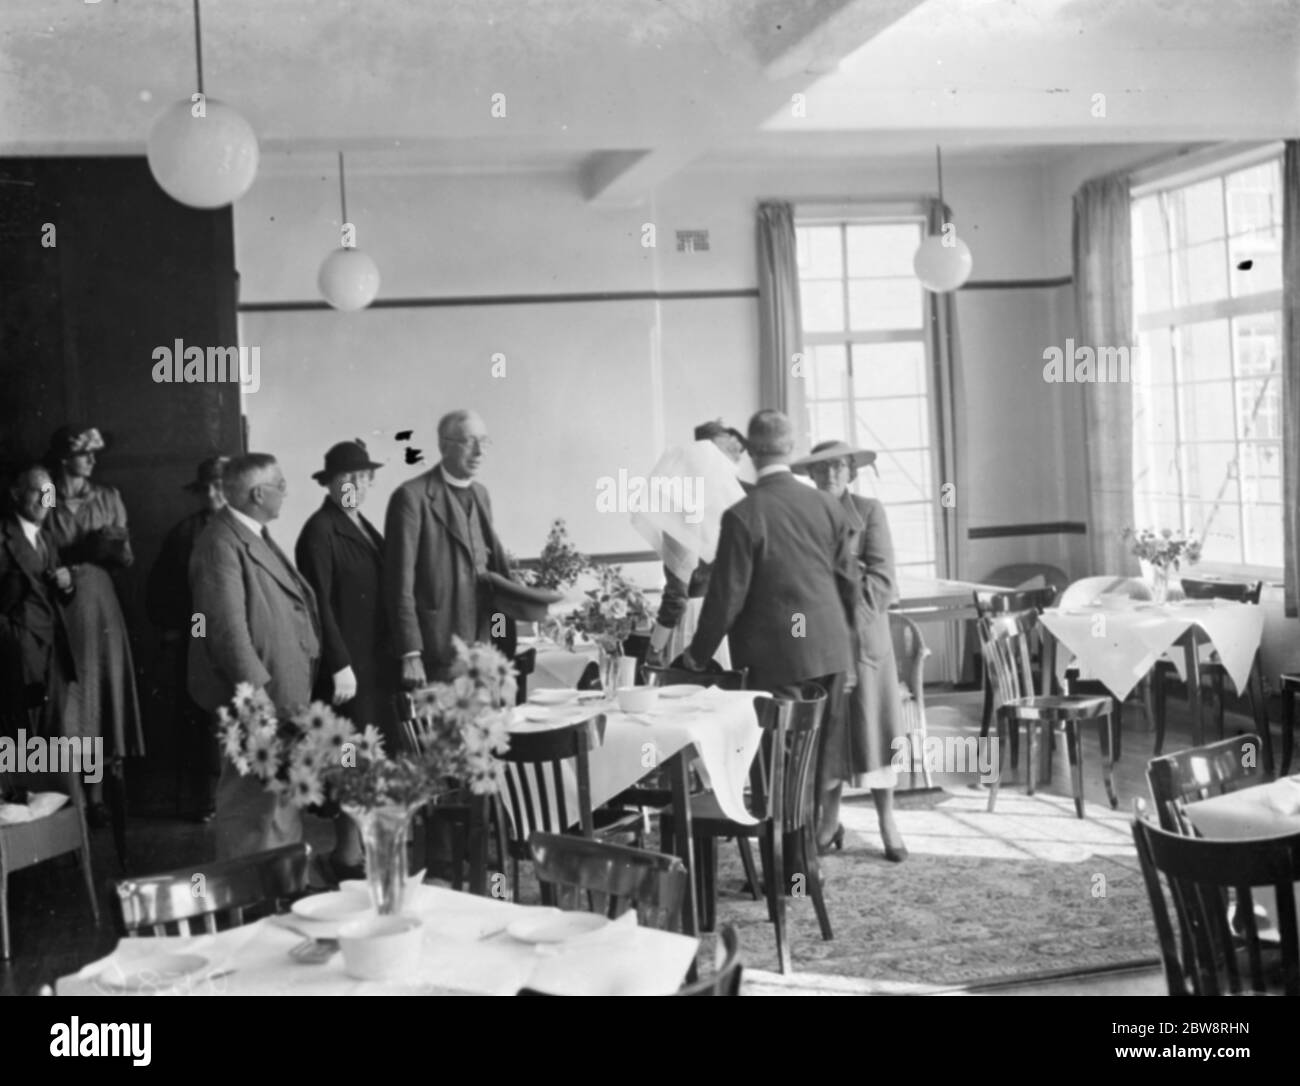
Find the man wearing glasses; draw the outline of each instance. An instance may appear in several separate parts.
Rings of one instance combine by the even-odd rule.
[[[445,678],[453,658],[452,635],[470,644],[503,638],[509,631],[494,628],[493,590],[486,575],[492,572],[508,578],[508,559],[494,527],[488,491],[474,479],[491,444],[484,421],[474,411],[456,410],[441,418],[438,429],[441,460],[433,469],[401,485],[388,501],[385,530],[384,592],[403,685],[409,688]]]

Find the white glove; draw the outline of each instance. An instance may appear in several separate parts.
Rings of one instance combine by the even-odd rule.
[[[357,680],[351,667],[349,666],[333,674],[333,705],[339,705],[351,700],[356,696],[357,688]]]

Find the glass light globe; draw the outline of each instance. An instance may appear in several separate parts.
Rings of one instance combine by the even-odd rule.
[[[241,197],[250,187],[257,171],[259,152],[256,136],[248,122],[234,108],[210,98],[203,101],[203,116],[193,116],[195,105],[188,100],[175,103],[159,116],[150,133],[147,150],[150,169],[159,186],[175,200],[190,207],[208,209],[226,206]]]
[[[913,267],[924,288],[937,293],[948,292],[958,288],[968,280],[972,271],[973,259],[969,249],[961,239],[954,236],[952,245],[945,245],[942,235],[931,235],[922,242],[914,256]]]
[[[356,248],[340,248],[333,251],[323,262],[318,277],[318,286],[323,297],[332,307],[344,311],[353,311],[365,308],[375,299],[380,286],[380,275],[376,264],[370,256]]]

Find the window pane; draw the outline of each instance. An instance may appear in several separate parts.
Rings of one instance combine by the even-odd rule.
[[[1134,274],[1135,298],[1134,302],[1136,313],[1162,312],[1172,307],[1170,257],[1168,252],[1159,252],[1136,259]]]
[[[841,227],[837,226],[818,227],[796,227],[797,267],[801,279],[838,279],[843,275]]]
[[[1238,234],[1260,229],[1272,224],[1280,225],[1282,220],[1280,161],[1275,160],[1229,174],[1225,180],[1228,209],[1229,234]]]
[[[923,323],[922,289],[917,278],[902,278],[849,281],[850,328],[863,331],[921,328]]]
[[[1238,421],[1241,438],[1251,438],[1271,440],[1281,440],[1281,382],[1277,379],[1239,381],[1236,386]]]
[[[1136,201],[1132,209],[1133,251],[1135,255],[1142,256],[1160,252],[1167,252],[1171,247],[1162,206],[1160,194],[1153,194]]]
[[[1184,497],[1192,500],[1211,501],[1238,501],[1236,445],[1222,442],[1186,446],[1184,452],[1186,470],[1184,477]]]
[[[1194,246],[1198,243],[1225,236],[1223,208],[1222,182],[1220,178],[1213,178],[1169,193],[1168,200],[1171,219],[1174,226],[1176,247]]]
[[[1232,563],[1243,563],[1240,523],[1240,509],[1235,504],[1216,507],[1208,504],[1189,503],[1187,509],[1188,529],[1203,539],[1202,561]]]
[[[810,435],[811,445],[825,440],[842,439],[847,428],[848,414],[848,401],[817,402],[809,405],[810,419]]]
[[[876,450],[916,448],[927,446],[928,431],[926,403],[923,397],[857,400],[855,406],[856,440],[867,448]]]
[[[1225,244],[1221,239],[1174,251],[1173,255],[1174,267],[1174,302],[1178,305],[1196,304],[1225,298],[1228,294]]]
[[[1236,439],[1234,419],[1229,409],[1233,396],[1233,386],[1229,381],[1187,384],[1182,391],[1182,440],[1191,442],[1232,441]]]
[[[1182,479],[1175,444],[1154,444],[1143,446],[1135,444],[1135,481],[1137,489],[1147,494],[1177,496],[1182,488]]]
[[[1222,380],[1232,376],[1230,347],[1228,338],[1229,324],[1227,320],[1216,320],[1184,325],[1177,329],[1174,342],[1177,360],[1176,372],[1180,381]]]
[[[1252,504],[1245,507],[1245,561],[1254,564],[1278,567],[1284,565],[1283,514],[1281,505]]]
[[[1276,312],[1257,314],[1237,318],[1234,322],[1237,375],[1246,377],[1279,374],[1281,353],[1280,338],[1281,314]]]
[[[1248,233],[1229,239],[1229,263],[1231,270],[1232,292],[1234,297],[1281,289],[1281,226],[1275,226],[1264,230]]]
[[[862,492],[878,498],[888,505],[900,502],[926,502],[931,500],[933,489],[929,454],[925,451],[907,451],[903,452],[881,451],[875,466],[879,469],[879,477],[871,467],[859,472],[859,482],[864,484]]]
[[[1139,361],[1134,374],[1135,379],[1151,384],[1170,384],[1173,380],[1173,367],[1172,344],[1170,330],[1162,328],[1141,333],[1139,337]]]
[[[919,342],[898,342],[885,344],[854,344],[853,351],[854,385],[858,398],[869,397],[911,395],[925,395],[928,390],[925,346]]]
[[[807,373],[807,397],[812,400],[823,400],[835,398],[846,398],[848,394],[847,375],[847,347],[843,344],[830,344],[805,348],[805,355],[809,362]]]
[[[1281,443],[1262,443],[1247,443],[1240,446],[1239,469],[1239,483],[1244,501],[1249,504],[1261,502],[1278,503],[1282,502],[1281,485]]]
[[[802,323],[804,332],[839,332],[844,330],[843,290],[841,281],[811,280],[800,282]]]
[[[912,260],[921,241],[920,223],[896,223],[873,225],[851,225],[847,227],[848,275],[852,278],[877,277],[914,277]]]
[[[1147,444],[1166,443],[1171,447],[1178,437],[1177,422],[1177,400],[1173,389],[1169,386],[1158,386],[1150,389],[1139,386],[1135,391],[1134,436],[1135,443]]]
[[[894,506],[886,510],[897,558],[899,562],[928,560],[933,552],[934,527],[932,506],[928,503]]]

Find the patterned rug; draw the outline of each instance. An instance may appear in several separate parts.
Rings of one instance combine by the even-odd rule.
[[[911,855],[902,865],[885,861],[871,797],[845,801],[842,818],[846,829],[845,848],[821,859],[834,940],[822,942],[811,899],[789,898],[787,911],[795,976],[779,977],[774,936],[764,902],[749,899],[736,845],[723,844],[719,857],[717,922],[737,927],[746,964],[746,994],[922,993],[975,984],[1158,960],[1158,945],[1126,814],[1089,804],[1081,821],[1068,797],[1002,791],[994,814],[986,813],[987,791],[961,789],[899,796],[896,818]]]

